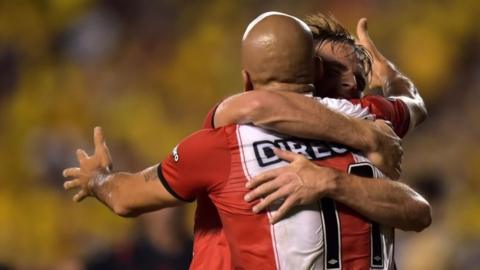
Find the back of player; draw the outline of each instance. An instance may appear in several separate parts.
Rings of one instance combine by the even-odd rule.
[[[314,204],[298,207],[286,218],[270,227],[272,246],[278,269],[389,269],[384,267],[391,263],[388,259],[393,252],[393,231],[389,228],[382,229],[376,224],[370,222],[349,208],[330,199],[325,198]],[[243,171],[247,181],[264,171],[284,166],[284,162],[274,155],[272,148],[276,147],[305,155],[319,165],[330,167],[347,172],[368,177],[381,177],[381,172],[372,166],[363,155],[350,152],[347,148],[319,141],[312,141],[286,137],[268,132],[255,126],[237,126],[237,134]],[[227,238],[229,234],[227,222],[222,217]],[[276,210],[274,205],[266,215],[270,215]],[[230,220],[234,225],[237,220]]]
[[[225,235],[231,251],[233,269],[256,269],[261,264],[263,269],[386,269],[392,263],[393,247],[391,228],[382,229],[347,208],[328,199],[324,199],[315,204],[299,207],[283,220],[271,226],[268,216],[275,210],[275,206],[266,213],[255,215],[251,210],[253,204],[244,202],[243,197],[246,193],[245,183],[257,174],[286,164],[273,154],[272,148],[276,147],[306,155],[320,165],[367,176],[379,176],[380,172],[371,166],[363,156],[350,152],[347,148],[318,141],[312,141],[290,138],[248,125],[233,125],[223,128],[201,131],[183,141],[169,158],[163,162],[159,174],[174,195],[185,200],[191,200],[206,193],[217,208],[223,224]],[[219,259],[209,257],[196,260],[212,260]]]

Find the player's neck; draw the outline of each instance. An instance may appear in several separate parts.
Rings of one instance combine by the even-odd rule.
[[[315,90],[313,84],[297,83],[290,83],[274,82],[270,82],[270,83],[263,85],[258,88],[260,90],[281,91],[287,92],[306,93],[311,93]]]

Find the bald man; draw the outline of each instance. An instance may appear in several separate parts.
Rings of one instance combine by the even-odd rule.
[[[332,145],[321,141],[304,140],[287,137],[248,125],[232,125],[224,127],[196,132],[182,141],[163,162],[137,173],[110,172],[109,167],[111,159],[100,128],[94,129],[95,154],[89,157],[82,149],[76,152],[81,167],[64,169],[64,176],[75,178],[65,183],[65,189],[80,188],[73,200],[79,201],[92,195],[120,216],[130,216],[192,201],[206,195],[218,210],[231,254],[231,268],[246,269],[322,269],[324,249],[323,245],[322,224],[321,206],[317,203],[303,206],[285,219],[275,224],[270,224],[269,216],[275,213],[275,206],[268,211],[260,214],[251,213],[252,203],[247,203],[243,198],[247,190],[245,186],[251,178],[267,170],[285,165],[274,153],[273,146],[281,145],[299,150],[317,163],[343,170],[351,168],[348,164],[358,164],[371,169],[372,174],[381,175],[379,171],[368,165],[365,158],[350,152],[346,147]],[[266,14],[256,19],[247,29],[242,48],[242,54],[262,52],[252,57],[243,57],[244,83],[247,89],[272,87],[279,84],[288,91],[304,93],[313,91],[314,71],[314,58],[312,36],[307,26],[296,18],[282,14]],[[350,237],[351,243],[370,241],[370,231],[364,231]],[[349,114],[358,117],[372,117],[358,107],[350,107]],[[194,256],[194,260],[211,260],[220,259]],[[370,257],[362,253],[362,263],[370,262]],[[365,222],[358,217],[352,217],[351,221]]]

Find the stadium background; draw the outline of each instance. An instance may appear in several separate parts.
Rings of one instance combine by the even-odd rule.
[[[208,1],[48,0],[0,0],[0,264],[16,269],[81,269],[84,262],[107,251],[127,246],[144,230],[147,221],[117,217],[91,198],[80,204],[73,204],[70,193],[62,189],[61,168],[75,164],[74,150],[79,146],[92,151],[92,127],[98,125],[103,126],[117,169],[137,170],[161,160],[182,137],[199,128],[204,115],[213,104],[223,97],[241,90],[239,55],[240,38],[247,23],[261,12],[273,10],[289,13],[300,17],[318,11],[331,12],[351,30],[355,30],[355,23],[362,16],[368,17],[370,34],[380,50],[417,84],[427,104],[430,116],[427,122],[405,139],[404,179],[432,201],[433,225],[422,233],[397,233],[397,256],[400,269],[480,269],[480,105],[480,27],[478,21],[480,2],[476,0],[448,1],[378,0],[340,1],[237,1],[215,0]],[[193,206],[189,206],[184,216],[186,231],[191,231]]]

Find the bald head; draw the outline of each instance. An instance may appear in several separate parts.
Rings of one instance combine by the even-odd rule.
[[[275,12],[269,12],[261,15],[251,22],[247,28],[243,37],[242,44],[242,61],[243,69],[247,74],[254,88],[263,87],[273,83],[279,83],[308,84],[313,83],[314,65],[314,53],[312,35],[307,25],[298,19],[294,17],[284,14]]]

